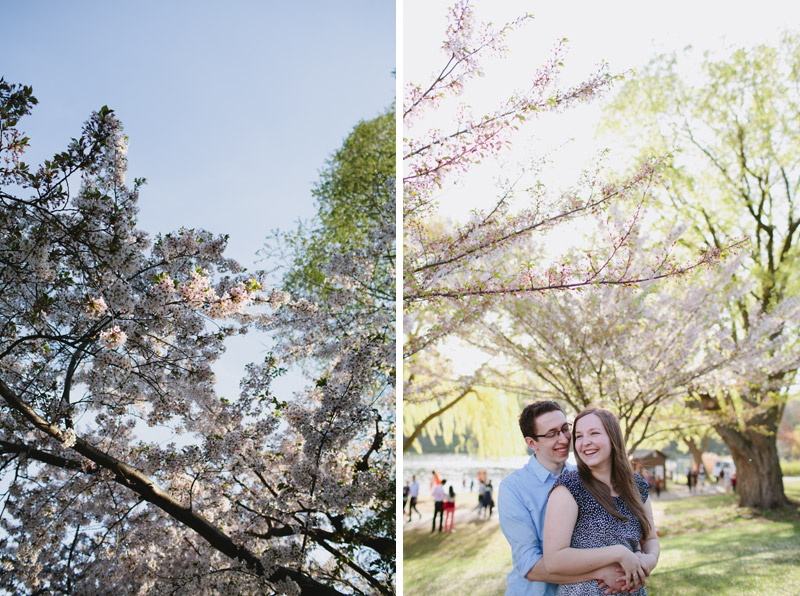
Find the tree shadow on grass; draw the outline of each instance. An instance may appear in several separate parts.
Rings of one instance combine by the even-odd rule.
[[[688,509],[670,514],[659,527],[659,536],[666,538],[679,537],[689,535],[700,535],[713,530],[734,527],[740,524],[754,521],[759,522],[791,523],[797,528],[800,523],[800,504],[790,500],[791,504],[785,507],[771,510],[759,510],[748,507],[740,507],[734,504],[703,508]]]
[[[800,568],[800,522],[783,527],[782,533],[789,529],[788,534],[755,533],[749,536],[745,527],[734,535],[729,535],[726,540],[720,540],[720,535],[716,533],[694,535],[689,544],[680,545],[680,566],[657,569],[653,578],[653,593],[668,596],[672,594],[707,594],[748,593],[774,593],[784,576],[796,584],[800,579],[800,574],[792,571]]]
[[[749,559],[757,559],[760,561],[769,561],[775,563],[796,563],[800,562],[800,549],[797,543],[789,543],[784,545],[772,547],[764,551],[751,551],[707,561],[686,565],[659,572],[659,576],[668,576],[671,574],[680,574],[695,570],[716,566],[727,563]],[[771,556],[763,556],[768,552]],[[784,542],[791,542],[787,540]]]
[[[790,504],[784,507],[766,510],[760,510],[748,508],[753,518],[762,518],[770,521],[783,522],[790,522],[797,526],[800,522],[800,502],[790,498],[789,499]]]
[[[472,520],[455,525],[455,533],[441,533],[437,531],[432,533],[428,530],[412,530],[404,532],[403,551],[403,559],[408,560],[422,558],[446,548],[453,548],[457,550],[459,557],[466,558],[476,556],[485,549],[486,543],[496,539],[498,525],[496,521]]]

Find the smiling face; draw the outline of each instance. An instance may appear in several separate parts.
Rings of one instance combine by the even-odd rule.
[[[589,414],[578,419],[575,424],[575,447],[576,455],[590,468],[597,468],[610,465],[612,454],[612,448],[611,441],[600,417],[594,414]]]
[[[562,411],[558,410],[543,413],[535,419],[534,427],[537,438],[525,437],[526,444],[535,451],[537,459],[545,468],[554,473],[559,473],[568,457],[570,441],[569,432],[565,433],[559,432],[555,438],[540,436],[552,431],[559,431],[567,424],[566,417]]]

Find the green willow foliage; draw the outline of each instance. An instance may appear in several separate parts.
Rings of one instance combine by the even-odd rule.
[[[395,112],[392,106],[376,118],[359,122],[326,164],[312,193],[318,208],[317,217],[310,222],[301,224],[295,232],[284,235],[281,239],[290,253],[290,268],[284,276],[285,288],[292,293],[324,299],[330,291],[324,282],[324,270],[335,254],[349,254],[364,250],[369,244],[371,235],[386,217],[394,217],[393,209],[387,214],[387,207],[395,203]],[[368,296],[383,301],[394,301],[394,284],[390,287],[375,286],[365,289]],[[394,270],[394,254],[375,255],[374,266],[389,272]]]

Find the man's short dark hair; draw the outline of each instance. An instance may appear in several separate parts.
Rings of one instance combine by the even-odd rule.
[[[553,411],[561,411],[563,414],[563,409],[557,402],[548,400],[543,400],[530,403],[523,409],[519,417],[519,424],[523,437],[532,437],[536,434],[535,419],[544,414]]]

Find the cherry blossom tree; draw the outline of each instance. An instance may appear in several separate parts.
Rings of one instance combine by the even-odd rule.
[[[639,290],[610,287],[502,301],[476,327],[472,338],[484,349],[498,356],[505,366],[494,372],[495,383],[502,385],[501,379],[516,380],[516,384],[505,382],[505,387],[521,394],[532,394],[566,403],[575,413],[593,404],[609,408],[618,416],[630,453],[645,443],[660,439],[675,425],[687,431],[704,420],[698,414],[699,405],[692,399],[697,386],[727,391],[748,387],[792,370],[800,361],[798,355],[780,350],[787,340],[777,332],[786,324],[795,324],[800,318],[800,301],[787,301],[780,313],[751,312],[752,328],[733,341],[725,332],[726,305],[753,289],[733,276],[740,262],[732,259],[725,269],[695,275],[678,283],[664,282]],[[689,416],[676,415],[675,410],[688,409]]]
[[[327,453],[321,464],[332,456],[355,467],[351,477],[337,477],[340,468],[331,469],[329,492],[338,484],[347,514],[337,519],[339,530],[347,530],[347,548],[337,552],[332,563],[338,577],[352,575],[355,570],[374,590],[384,593],[394,589],[395,541],[395,447],[394,437],[396,405],[394,387],[396,374],[395,287],[396,184],[394,111],[390,110],[373,119],[358,123],[328,163],[315,192],[318,214],[315,219],[302,225],[292,237],[296,242],[305,230],[304,249],[291,242],[291,260],[283,281],[294,292],[294,304],[312,306],[314,317],[305,312],[298,318],[296,309],[283,309],[277,317],[260,320],[256,326],[277,334],[286,362],[300,362],[315,377],[311,400],[295,411],[294,423],[306,438],[307,449],[319,444],[316,460]],[[327,512],[320,523],[329,524]]]
[[[551,55],[527,80],[527,91],[512,94],[493,111],[476,116],[465,104],[459,104],[447,130],[428,124],[431,113],[453,104],[482,73],[484,60],[506,54],[506,35],[530,19],[528,14],[500,27],[478,23],[468,0],[458,1],[450,11],[443,49],[445,63],[426,84],[408,82],[403,105],[404,147],[403,259],[404,343],[405,369],[410,375],[445,339],[478,318],[496,296],[522,295],[594,285],[627,285],[674,276],[719,258],[723,246],[713,249],[690,261],[682,262],[671,253],[674,237],[663,238],[656,250],[645,252],[633,242],[643,221],[643,207],[665,164],[662,159],[644,159],[634,173],[615,181],[603,179],[600,170],[588,170],[574,187],[554,195],[538,184],[526,189],[517,188],[519,177],[507,174],[511,182],[500,185],[497,200],[486,199],[487,208],[474,211],[468,221],[455,224],[437,215],[437,190],[454,183],[474,166],[507,150],[518,127],[542,114],[560,111],[602,95],[620,77],[609,74],[603,65],[581,83],[564,89],[558,82],[566,40],[556,41]],[[545,258],[529,249],[534,238],[542,239],[556,227],[586,216],[601,217],[608,238],[593,251],[574,261],[545,263]],[[405,380],[403,402],[413,405],[434,394],[417,391],[418,386]],[[517,195],[526,195],[523,207],[513,205]],[[438,403],[443,412],[450,407],[451,399]],[[508,258],[528,250],[529,258]]]
[[[1,484],[0,587],[14,594],[388,594],[394,592],[393,411],[394,334],[391,318],[379,309],[342,327],[346,319],[338,316],[372,273],[357,263],[369,253],[387,250],[394,238],[387,225],[372,233],[361,254],[346,255],[326,267],[332,298],[320,304],[262,288],[264,283],[224,256],[225,239],[200,230],[183,229],[151,240],[136,226],[137,198],[143,180],[125,186],[127,140],[113,111],[105,107],[93,114],[68,148],[34,170],[21,160],[28,141],[17,125],[36,102],[31,89],[0,81],[0,285],[0,462]],[[269,329],[276,338],[273,354],[249,366],[238,397],[217,394],[212,365],[225,348],[225,339],[252,329]],[[300,359],[315,362],[310,387],[284,399],[270,391],[270,383],[288,363]]]
[[[724,246],[733,235],[750,239],[743,281],[756,284],[752,292],[729,304],[726,329],[733,339],[749,331],[753,311],[768,315],[782,308],[782,301],[795,299],[798,289],[798,219],[797,206],[800,137],[797,126],[786,115],[795,113],[800,102],[798,90],[800,59],[798,33],[786,33],[773,44],[727,50],[725,54],[659,56],[642,68],[636,80],[628,81],[609,108],[607,122],[617,138],[628,138],[636,153],[667,150],[675,153],[675,160],[665,172],[665,184],[656,195],[665,222],[680,217],[690,225],[681,242],[693,249],[707,245]],[[795,375],[789,371],[737,391],[706,390],[697,385],[695,398],[715,420],[715,428],[729,448],[738,472],[737,492],[742,505],[768,509],[786,504],[776,444],[776,434]],[[796,326],[787,325],[779,331],[797,341]]]

